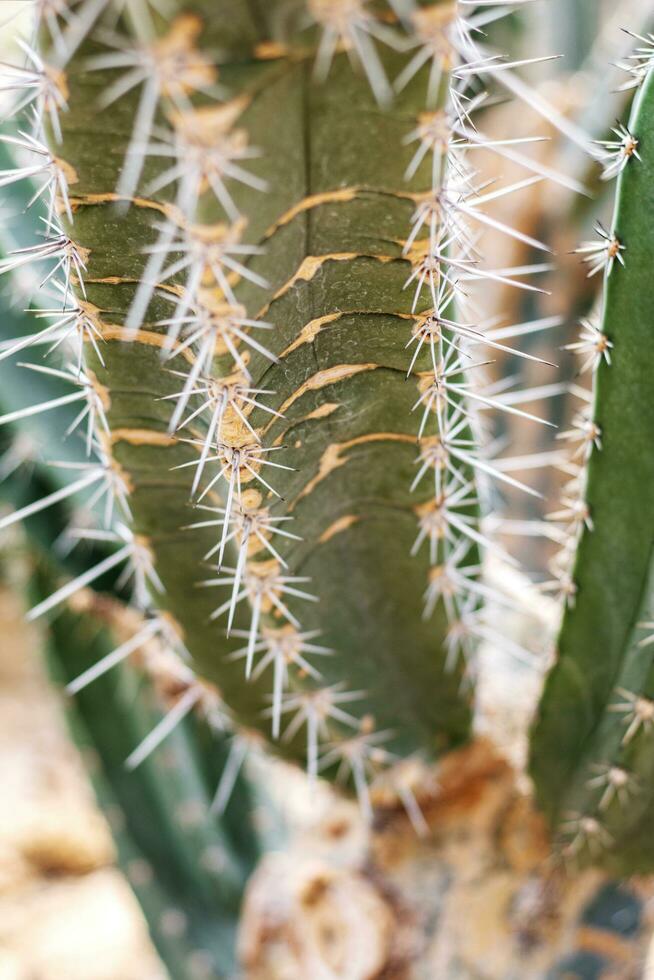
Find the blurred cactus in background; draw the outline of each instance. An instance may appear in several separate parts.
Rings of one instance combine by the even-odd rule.
[[[652,593],[654,303],[648,282],[654,251],[654,29],[648,4],[545,0],[30,0],[26,28],[0,68],[7,120],[0,138],[5,300],[0,345],[0,481],[3,564],[41,628],[54,681],[65,686],[72,734],[97,760],[92,779],[102,807],[118,813],[116,848],[171,978],[582,978],[642,975],[652,926],[654,762],[654,601]]]

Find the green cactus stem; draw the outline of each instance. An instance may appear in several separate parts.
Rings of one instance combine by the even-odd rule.
[[[234,296],[248,317],[274,325],[270,331],[246,324],[236,338],[237,364],[219,344],[212,369],[218,382],[226,373],[239,381],[247,364],[250,388],[276,393],[256,398],[263,407],[247,410],[247,421],[264,443],[261,453],[243,422],[233,414],[229,455],[239,445],[250,468],[218,462],[246,482],[242,498],[252,511],[292,519],[293,538],[273,536],[276,556],[260,542],[249,550],[248,582],[269,581],[261,609],[265,629],[312,636],[332,654],[315,659],[313,677],[302,668],[290,672],[301,691],[328,688],[316,710],[341,718],[343,733],[362,728],[387,740],[383,747],[402,756],[423,748],[434,755],[465,739],[469,729],[468,697],[461,692],[462,665],[446,671],[448,624],[441,603],[425,618],[423,593],[440,570],[430,562],[429,541],[416,551],[417,520],[438,520],[428,477],[410,493],[419,453],[417,400],[430,362],[426,347],[407,374],[418,316],[412,313],[413,288],[403,289],[413,267],[403,250],[417,202],[431,189],[431,159],[426,159],[409,182],[404,177],[417,148],[410,143],[425,99],[427,69],[417,73],[389,109],[379,107],[365,77],[352,71],[346,53],[334,55],[326,82],[316,81],[313,63],[317,32],[297,33],[299,5],[275,3],[255,19],[246,3],[182,5],[152,49],[163,71],[171,51],[181,67],[175,84],[197,100],[177,121],[178,135],[221,146],[236,159],[237,179],[224,178],[221,206],[208,188],[169,183],[170,143],[163,138],[145,158],[129,210],[115,198],[129,182],[131,134],[146,97],[139,87],[103,108],[102,99],[123,76],[102,61],[106,48],[86,40],[64,71],[68,110],[61,114],[62,142],[56,149],[70,175],[71,225],[61,216],[84,262],[85,306],[103,338],[99,354],[87,343],[85,363],[105,406],[110,432],[105,445],[128,486],[135,533],[150,552],[166,593],[155,598],[177,621],[197,671],[217,685],[238,722],[269,732],[270,670],[244,681],[243,661],[229,656],[246,642],[253,613],[240,602],[233,623],[237,637],[225,638],[226,615],[209,622],[216,607],[229,603],[233,572],[211,572],[204,559],[221,535],[217,528],[183,529],[209,517],[189,506],[189,488],[203,435],[201,419],[172,435],[169,424],[182,372],[189,372],[199,352],[180,340],[178,354],[161,363],[165,325],[186,276],[180,273],[162,281],[133,329],[129,316],[152,269],[146,250],[161,244],[163,220],[177,220],[180,196],[198,197],[199,236],[218,247],[232,236],[249,251],[246,272],[231,276]],[[226,294],[206,274],[201,300],[219,313]],[[397,77],[405,60],[385,49],[379,56],[385,76]],[[225,506],[224,481],[202,500]],[[217,105],[205,93],[217,85],[230,96]],[[475,502],[460,510],[460,521],[474,525]],[[221,589],[197,588],[202,579],[228,580]],[[280,750],[304,755],[300,738]],[[222,51],[217,70],[207,53]],[[468,564],[477,564],[473,539]],[[297,589],[319,601],[297,599]],[[224,563],[238,563],[230,548]]]
[[[650,72],[635,100],[628,129],[638,146],[625,162],[618,182],[615,221],[609,248],[623,247],[624,264],[608,262],[595,388],[593,415],[581,420],[577,435],[578,459],[588,455],[585,498],[579,520],[587,522],[582,532],[558,645],[558,660],[549,678],[532,737],[531,768],[541,805],[553,824],[578,843],[585,857],[601,858],[625,872],[652,869],[654,858],[651,830],[654,693],[652,667],[652,559],[654,524],[654,497],[650,491],[654,478],[654,407],[651,390],[654,367],[654,294],[651,287],[651,264],[654,242],[651,217],[654,207],[654,75]],[[583,819],[590,820],[587,833],[578,830]]]

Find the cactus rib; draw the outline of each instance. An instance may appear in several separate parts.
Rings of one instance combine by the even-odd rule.
[[[599,828],[594,839],[602,859],[625,871],[652,866],[652,849],[647,816],[651,802],[651,744],[650,740],[651,654],[645,623],[652,619],[652,560],[654,501],[648,490],[653,478],[654,417],[651,392],[654,351],[651,334],[654,311],[649,273],[654,245],[651,223],[654,180],[654,75],[650,72],[642,81],[628,127],[623,132],[611,170],[619,173],[615,222],[609,237],[623,248],[624,264],[604,262],[604,306],[601,327],[591,330],[581,344],[587,366],[595,370],[595,403],[591,414],[581,417],[575,436],[582,464],[588,459],[586,473],[576,478],[585,495],[582,502],[573,506],[571,538],[580,537],[569,599],[558,643],[558,661],[548,681],[532,737],[531,766],[541,805],[556,827],[568,811],[576,815],[564,827],[587,858],[589,841],[578,838],[579,820],[595,820]],[[628,790],[639,786],[636,796]]]

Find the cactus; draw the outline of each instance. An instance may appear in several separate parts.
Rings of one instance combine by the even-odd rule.
[[[215,783],[228,751],[225,739],[208,738],[191,719],[171,733],[164,753],[153,753],[143,764],[143,771],[137,780],[123,765],[127,754],[165,716],[140,672],[130,664],[121,664],[112,672],[86,688],[69,705],[70,720],[77,743],[89,764],[95,791],[110,822],[116,843],[118,860],[145,912],[155,945],[172,976],[192,976],[201,966],[208,975],[228,976],[234,971],[233,950],[244,886],[259,854],[258,834],[252,829],[253,801],[245,779],[241,779],[232,796],[230,810],[221,819],[209,814]],[[93,658],[102,659],[117,645],[107,628],[107,602],[99,599],[97,608],[65,609],[51,627],[47,651],[55,680],[70,683]],[[53,587],[51,571],[44,564],[35,571],[30,598],[47,596]],[[159,687],[171,682],[161,670],[165,662],[159,664]],[[110,716],[102,710],[108,700],[113,705]],[[150,650],[153,661],[162,655]]]
[[[155,111],[146,105],[147,87],[115,103],[110,96],[122,77],[110,66],[137,58],[137,52],[91,56],[96,72],[81,75],[60,115],[62,167],[75,177],[68,190],[76,243],[64,261],[84,280],[85,301],[105,342],[88,350],[87,365],[107,401],[113,457],[129,487],[138,541],[148,540],[170,610],[203,674],[217,682],[230,709],[241,722],[270,732],[270,722],[260,715],[270,688],[267,673],[252,669],[262,641],[274,659],[277,696],[288,657],[308,691],[274,702],[273,733],[278,736],[288,709],[295,715],[291,730],[307,721],[311,770],[317,768],[316,726],[325,712],[347,728],[373,717],[378,734],[395,725],[391,749],[406,754],[421,747],[446,748],[467,735],[469,711],[459,692],[460,670],[445,672],[445,654],[434,639],[446,626],[422,618],[422,598],[437,551],[436,531],[422,529],[429,545],[410,555],[416,535],[415,509],[422,507],[430,521],[429,479],[422,480],[421,494],[409,497],[418,423],[412,407],[421,394],[419,383],[405,384],[405,370],[429,365],[428,357],[408,358],[413,290],[402,289],[412,267],[401,256],[417,194],[430,187],[431,162],[408,184],[402,179],[416,149],[401,140],[411,134],[413,112],[381,115],[364,79],[354,78],[342,57],[332,65],[329,86],[314,87],[306,60],[295,65],[290,53],[259,58],[244,75],[236,59],[266,37],[265,22],[254,29],[245,11],[234,18],[231,4],[229,32],[219,11],[205,17],[202,44],[233,47],[219,73],[231,94],[227,104],[186,110],[174,139],[192,141],[199,162],[192,182],[213,181],[206,194],[182,180],[176,198],[170,190],[171,137],[153,146],[154,165],[135,145],[118,181],[122,156],[95,158],[75,135],[97,112],[97,90],[106,89],[107,112],[128,146],[134,113]],[[203,19],[181,10],[152,56],[187,60],[191,91],[198,71],[198,90],[217,72],[194,46]],[[195,464],[196,499],[204,506],[220,483],[209,462],[222,468],[226,514],[190,511],[188,471]],[[327,156],[314,175],[295,135],[302,122],[302,98],[310,99],[316,130],[302,137]],[[189,243],[160,214],[186,197],[199,200],[182,208],[185,220],[202,219]],[[297,161],[282,185],[262,195],[264,183],[274,186],[281,130],[284,144],[297,146]],[[116,211],[114,188],[140,180],[139,204],[124,215]],[[339,120],[332,94],[346,91],[361,104],[351,123]],[[130,251],[119,255],[110,247],[111,221],[129,225]],[[217,575],[203,574],[223,585],[218,594],[188,586],[201,584],[203,558],[218,558]],[[170,270],[188,265],[186,294],[175,310]],[[202,157],[206,140],[216,140],[231,182]],[[399,144],[393,171],[374,172],[386,140]],[[206,382],[216,337],[225,351],[216,368],[230,383]],[[213,261],[214,292],[197,282],[198,261]],[[226,643],[221,621],[207,630],[207,621],[221,610],[240,638]],[[209,427],[187,430],[188,419],[204,422],[190,393],[199,390]],[[459,525],[467,529],[472,495],[461,488]],[[87,62],[85,45],[65,69],[72,79]],[[185,325],[200,302],[207,324],[198,331]],[[345,578],[341,556],[352,549],[359,557]],[[410,680],[400,704],[396,698],[398,670]],[[359,121],[373,113],[380,131],[362,132]],[[320,603],[302,583],[320,576]],[[262,308],[275,330],[249,320]],[[382,528],[392,514],[394,550]],[[365,594],[370,616],[360,618],[358,597]],[[245,678],[241,658],[228,656],[242,648],[247,639]],[[268,105],[276,100],[289,108],[273,117]],[[209,258],[192,261],[203,244],[213,249]],[[148,205],[142,195],[153,185],[160,192]],[[242,591],[252,595],[252,613],[243,609]],[[243,540],[235,554],[227,558],[235,534]],[[393,473],[387,475],[383,461],[393,452]],[[154,292],[149,283],[159,277],[167,289]],[[267,623],[261,641],[256,628],[261,615]],[[343,221],[354,226],[350,238],[343,237]],[[363,656],[366,647],[375,650],[374,665]],[[281,464],[273,454],[288,440]],[[170,347],[167,363],[160,360],[161,345]],[[321,654],[319,670],[306,652]],[[401,642],[411,623],[412,644]],[[292,511],[294,532],[284,529]],[[180,395],[179,375],[189,373]],[[467,540],[480,538],[473,525]],[[310,642],[318,630],[325,642]]]
[[[652,604],[651,562],[653,515],[650,495],[641,492],[651,482],[654,423],[650,386],[654,352],[650,338],[654,307],[646,282],[654,245],[648,216],[654,167],[650,135],[654,118],[654,77],[650,74],[642,82],[628,127],[618,130],[610,144],[613,155],[607,174],[619,173],[615,221],[607,242],[590,255],[602,264],[605,280],[601,325],[588,327],[580,345],[594,376],[595,403],[580,414],[572,434],[581,471],[574,479],[568,515],[574,559],[568,603],[558,643],[558,662],[549,679],[532,739],[532,770],[544,810],[584,852],[599,849],[610,864],[627,873],[649,869],[652,860],[649,828],[651,772],[648,739],[652,706],[651,670]],[[580,840],[577,829],[584,820],[594,821],[605,829],[599,841]]]
[[[653,514],[640,488],[647,485],[653,414],[646,395],[651,344],[646,272],[650,256],[652,39],[644,34],[629,66],[636,93],[629,129],[618,125],[601,149],[521,78],[521,70],[547,58],[500,59],[486,36],[529,1],[403,0],[169,0],[38,0],[34,42],[23,46],[24,64],[6,64],[0,89],[15,96],[17,119],[0,139],[7,164],[0,182],[17,214],[0,272],[12,274],[31,312],[9,315],[0,352],[3,425],[17,440],[2,458],[4,498],[14,503],[0,530],[24,518],[37,572],[31,618],[46,621],[58,673],[77,696],[78,738],[92,740],[104,765],[98,793],[119,798],[127,817],[124,849],[156,855],[158,885],[140,896],[172,976],[185,976],[198,945],[210,954],[209,976],[234,970],[234,935],[243,889],[261,844],[247,822],[249,783],[236,774],[250,746],[305,764],[311,786],[320,774],[356,798],[370,835],[403,808],[415,832],[430,835],[459,778],[477,804],[496,779],[508,819],[519,819],[533,846],[522,865],[507,857],[514,911],[507,916],[512,975],[557,976],[569,965],[570,925],[598,883],[568,859],[623,875],[649,871],[648,731],[654,724],[647,660],[654,618],[648,581]],[[578,193],[578,182],[530,153],[531,132],[485,135],[498,90],[525,104],[617,181],[616,225],[578,248],[592,278],[603,273],[602,324],[586,319],[573,349],[595,377],[595,404],[562,433],[572,451],[497,457],[509,423],[552,423],[532,406],[569,389],[530,338],[561,326],[563,317],[535,313],[549,245],[498,218],[493,205],[545,182]],[[507,538],[524,528],[564,544],[541,591],[555,591],[565,607],[557,654],[530,738],[531,772],[550,841],[532,804],[521,804],[513,772],[479,741],[490,674],[511,683],[543,672],[542,649],[528,647],[521,615]],[[540,495],[521,478],[552,459],[574,476],[549,524],[509,519],[502,511],[502,494]],[[533,915],[546,917],[563,894],[557,937],[528,943],[517,924],[531,877],[539,881]],[[190,789],[208,802],[210,776],[217,785],[212,818],[184,839],[173,813]],[[175,947],[161,931],[159,911],[173,888],[187,893],[189,938]],[[501,326],[483,308],[487,292],[502,287],[524,298],[516,324]],[[521,248],[526,260],[501,268],[484,252],[484,231]],[[27,489],[20,454],[35,434],[48,449]],[[514,364],[545,366],[553,383],[516,390]],[[483,182],[479,156],[520,170],[514,179]],[[165,708],[155,712],[135,679],[144,667]],[[53,419],[70,433],[63,460],[53,455]],[[226,862],[216,884],[201,861],[219,848]],[[230,733],[213,754],[201,717]],[[177,779],[156,760],[164,739],[178,762]],[[573,12],[583,37],[591,25],[581,4]],[[144,811],[158,825],[154,839],[142,834]],[[117,737],[104,703],[124,717]],[[398,884],[381,860],[380,879]]]

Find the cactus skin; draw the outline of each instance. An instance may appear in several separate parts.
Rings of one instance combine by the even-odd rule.
[[[654,481],[654,404],[650,390],[654,371],[654,294],[651,284],[651,264],[654,251],[654,72],[650,74],[636,99],[629,128],[638,140],[641,160],[631,159],[618,180],[615,231],[625,247],[625,268],[616,264],[606,281],[602,332],[613,342],[611,365],[601,362],[596,379],[595,421],[601,430],[601,452],[594,448],[588,466],[586,498],[595,529],[583,532],[573,577],[578,589],[573,607],[566,610],[558,643],[558,661],[549,678],[532,735],[531,768],[540,804],[554,827],[560,826],[567,812],[597,817],[612,839],[596,858],[625,873],[654,868],[651,814],[654,801],[654,758],[651,727],[645,725],[624,745],[629,717],[614,707],[626,701],[617,688],[647,699],[654,697],[653,646],[642,646],[648,631],[639,625],[654,619],[653,543],[654,497],[650,491]],[[598,808],[602,787],[587,784],[598,774],[592,767],[608,764],[623,768],[635,778],[627,798],[613,800],[602,813]]]
[[[403,755],[425,747],[432,755],[463,740],[470,730],[467,697],[461,694],[461,669],[445,673],[444,614],[422,620],[423,595],[430,572],[426,551],[409,556],[416,533],[415,507],[430,494],[409,494],[417,450],[416,375],[405,381],[412,290],[402,291],[411,266],[400,255],[415,204],[409,195],[430,187],[428,164],[410,184],[402,178],[414,150],[402,145],[424,101],[425,73],[412,83],[389,111],[380,112],[364,79],[353,74],[344,54],[336,56],[326,85],[313,82],[311,60],[288,56],[269,57],[270,42],[280,40],[262,22],[278,25],[297,5],[269,4],[254,26],[247,3],[190,4],[202,27],[197,43],[228,53],[218,77],[234,97],[257,93],[235,124],[262,153],[246,167],[271,185],[267,194],[230,184],[229,191],[248,220],[245,241],[267,246],[249,265],[271,282],[268,291],[242,282],[236,292],[251,316],[262,308],[276,329],[263,339],[281,361],[275,366],[254,352],[249,363],[255,386],[277,390],[271,408],[285,407],[286,421],[273,420],[265,444],[283,440],[283,462],[295,472],[274,471],[273,485],[284,499],[274,513],[294,512],[294,530],[304,541],[278,546],[292,574],[308,575],[319,603],[288,603],[304,630],[321,630],[320,642],[336,652],[318,663],[326,685],[346,683],[348,690],[367,692],[352,708],[358,718],[373,716],[376,729],[396,732],[384,747]],[[63,142],[58,152],[77,175],[70,191],[76,218],[69,234],[89,252],[85,277],[88,300],[97,307],[107,342],[103,347],[106,371],[88,350],[87,361],[110,400],[113,458],[134,486],[130,499],[137,534],[147,537],[167,593],[157,599],[181,625],[197,671],[217,684],[238,722],[270,732],[262,713],[270,691],[270,676],[245,684],[242,663],[225,659],[243,640],[225,640],[221,621],[208,628],[209,615],[228,593],[192,587],[203,576],[203,556],[216,541],[215,533],[181,531],[195,517],[188,505],[189,471],[172,468],[195,458],[192,449],[166,435],[171,403],[157,399],[179,390],[179,383],[161,366],[154,322],[170,315],[170,305],[157,296],[150,302],[143,330],[132,343],[120,329],[144,266],[143,247],[153,242],[152,220],[168,196],[165,191],[119,215],[102,197],[114,190],[136,110],[137,94],[128,95],[101,112],[96,100],[115,72],[83,72],[84,59],[98,47],[87,41],[67,69],[70,109],[62,116]],[[315,339],[284,355],[310,321],[335,314]],[[326,204],[310,206],[266,233],[302,200],[326,193]],[[145,163],[139,196],[163,167],[151,158]],[[343,379],[316,388],[310,379],[328,368]],[[203,198],[202,221],[225,220]],[[390,78],[397,74],[403,60],[383,53]],[[107,135],[108,153],[87,136],[91,128]],[[250,418],[255,427],[266,425],[270,417],[255,411]],[[240,609],[235,626],[248,629],[249,613]],[[280,751],[304,756],[301,740]],[[179,357],[165,367],[189,370]],[[426,353],[415,370],[428,366]]]

